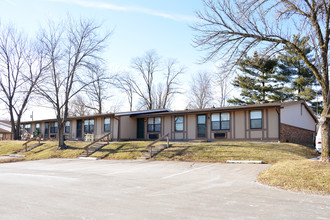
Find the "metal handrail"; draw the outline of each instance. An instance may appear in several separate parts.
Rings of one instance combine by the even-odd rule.
[[[152,156],[152,148],[156,146],[153,146],[154,144],[162,140],[166,137],[167,141],[167,146],[166,148],[170,147],[169,146],[169,133],[165,135],[149,144],[147,147],[148,148],[150,148],[150,159]]]
[[[104,138],[107,137],[107,144],[109,144],[111,137],[110,139],[110,135],[112,135],[112,132],[110,132],[108,133],[96,140],[89,144],[84,147],[85,151],[86,149],[87,157],[89,156],[89,147],[97,142],[98,142]]]

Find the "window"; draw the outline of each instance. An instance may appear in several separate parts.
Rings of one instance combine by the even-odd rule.
[[[56,122],[51,122],[50,125],[50,133],[57,133],[58,125],[58,123]]]
[[[176,116],[174,120],[175,120],[175,131],[183,131],[183,116]]]
[[[212,130],[229,130],[230,128],[230,113],[215,113],[211,115],[211,124]]]
[[[29,133],[30,133],[31,128],[31,124],[26,124],[25,127],[26,132]]]
[[[88,120],[85,120],[84,123],[84,132],[87,133],[93,133],[94,131],[94,120],[92,119]]]
[[[70,121],[66,121],[65,126],[65,133],[70,133]]]
[[[104,121],[104,132],[110,132],[110,118],[105,118]]]
[[[37,130],[39,134],[40,132],[40,124],[38,124],[40,123],[36,124],[36,132]]]
[[[161,124],[161,118],[159,117],[155,117],[153,118],[148,118],[148,122],[147,129],[148,132],[160,132]]]
[[[262,127],[262,111],[260,110],[256,111],[251,111],[250,114],[250,128],[253,129],[261,129]]]

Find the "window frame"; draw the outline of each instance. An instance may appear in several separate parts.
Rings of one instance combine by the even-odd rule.
[[[150,117],[151,118],[147,118],[147,132],[161,132],[161,117]],[[156,119],[157,119],[159,118],[159,123],[156,123]],[[155,128],[157,127],[155,126],[159,126],[159,130]],[[152,123],[148,123],[151,121],[152,121]]]
[[[85,120],[84,121],[84,133],[94,133],[94,127],[95,123],[94,119],[87,119]],[[94,123],[91,123],[92,122]],[[89,129],[86,129],[87,128]]]
[[[261,110],[251,110],[250,113],[250,129],[255,129],[253,130],[258,129],[262,129],[263,127],[263,111]],[[252,113],[254,112],[260,112],[261,117],[259,118],[252,118]],[[253,125],[252,121],[260,121],[260,127],[252,127],[252,123]]]
[[[40,123],[37,123],[36,126],[36,132],[38,129],[39,134],[40,132]]]
[[[104,118],[104,122],[103,131],[106,132],[110,132],[111,130],[111,119],[109,116],[108,118]],[[109,123],[107,124],[106,125],[106,120],[109,119]],[[110,129],[105,129],[108,127]]]
[[[29,133],[31,132],[31,124],[25,124],[24,126],[24,130],[28,131],[26,132]]]
[[[227,131],[230,130],[231,126],[230,125],[230,112],[222,112],[220,113],[212,113],[211,116],[211,129],[212,131],[227,130]],[[222,115],[224,114],[228,114],[229,118],[229,120],[222,120]],[[229,128],[223,128],[223,122],[228,122]],[[219,115],[219,120],[213,120],[213,115]],[[214,127],[214,122],[220,123],[219,124],[219,129],[215,128]]]
[[[71,124],[70,121],[66,121],[65,124],[65,132],[66,134],[70,133]]]
[[[58,122],[50,122],[49,131],[50,134],[57,134],[58,132]]]
[[[174,128],[176,132],[183,132],[184,130],[184,116],[175,116],[174,119]],[[177,129],[177,125],[179,124],[180,126],[182,123],[182,129]],[[178,124],[177,119],[178,118],[182,118],[182,122],[179,122]]]

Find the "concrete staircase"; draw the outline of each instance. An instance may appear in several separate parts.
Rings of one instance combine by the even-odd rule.
[[[97,151],[101,149],[105,146],[109,144],[105,142],[98,142],[96,143],[92,146],[89,148],[89,156],[90,156]],[[84,151],[83,153],[78,156],[80,157],[87,157],[87,151]]]
[[[149,148],[148,152],[144,152],[139,158],[136,159],[141,160],[145,160],[150,159],[155,156],[166,148],[167,148],[167,144],[162,144],[158,145],[152,148],[152,154],[150,154],[150,150]],[[170,143],[170,145],[169,148],[171,145]]]

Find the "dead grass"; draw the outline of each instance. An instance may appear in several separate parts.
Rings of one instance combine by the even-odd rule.
[[[253,142],[215,142],[211,143],[175,143],[172,147],[165,150],[153,158],[156,160],[191,161],[210,162],[225,162],[228,160],[261,160],[265,163],[274,163],[287,160],[298,160],[311,158],[317,156],[313,149],[302,145],[287,143],[275,143]]]
[[[22,157],[18,158],[12,157],[14,158],[2,158],[0,159],[0,163],[7,163],[16,162],[25,161],[25,158],[20,158]]]
[[[296,161],[286,161],[280,162],[274,165],[260,174],[258,178],[258,181],[264,184],[277,187],[288,190],[305,192],[312,193],[326,194],[330,194],[330,163],[324,163],[319,161],[307,160],[300,160]]]
[[[25,143],[25,141],[0,141],[0,156],[16,153],[24,149],[23,143]],[[28,145],[33,144],[33,142],[32,142]]]
[[[104,147],[100,150],[96,152],[92,155],[92,157],[96,157],[100,159],[114,159],[119,160],[132,159],[136,159],[141,156],[143,152],[147,152],[147,148],[146,146],[152,142],[139,141],[135,141],[133,142],[120,142],[112,143]]]
[[[58,142],[46,141],[43,145],[39,146],[28,152],[22,154],[26,155],[26,160],[48,159],[53,158],[76,158],[84,151],[83,147],[87,145],[89,143],[84,142],[74,141],[69,141],[65,143],[68,145],[68,149],[62,150],[57,150],[58,146]]]

